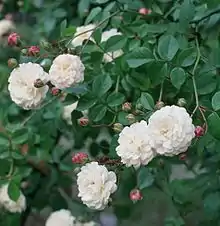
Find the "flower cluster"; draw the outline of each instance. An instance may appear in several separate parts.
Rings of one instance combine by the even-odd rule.
[[[6,210],[12,213],[19,213],[23,212],[26,208],[26,199],[24,195],[20,192],[20,196],[19,197],[16,201],[11,200],[8,194],[8,184],[4,184],[0,189],[0,207],[1,207]]]
[[[39,107],[42,102],[45,98],[49,88],[46,84],[50,81],[56,88],[61,89],[68,88],[77,84],[84,80],[84,66],[78,56],[67,54],[62,54],[55,58],[51,67],[48,75],[44,70],[39,64],[29,62],[21,64],[11,72],[10,76],[8,80],[9,84],[8,89],[10,93],[11,98],[16,104],[25,109],[33,109]],[[43,84],[40,87],[35,85],[37,81]]]
[[[96,226],[98,225],[94,222],[93,221],[89,222],[83,223],[79,221],[73,216],[69,210],[62,209],[51,213],[46,222],[46,226]]]
[[[118,141],[119,145],[116,149],[117,153],[121,158],[121,161],[128,166],[133,166],[137,168],[141,165],[146,165],[157,155],[174,156],[186,151],[190,145],[192,140],[195,136],[194,131],[194,126],[191,118],[184,108],[176,106],[166,106],[155,112],[149,119],[148,125],[145,121],[138,122],[133,124],[129,127],[125,127],[120,134]]]

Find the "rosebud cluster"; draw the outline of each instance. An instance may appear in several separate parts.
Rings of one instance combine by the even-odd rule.
[[[88,154],[87,154],[83,152],[79,152],[79,153],[74,154],[72,158],[72,162],[74,163],[81,164],[85,163],[88,159]]]

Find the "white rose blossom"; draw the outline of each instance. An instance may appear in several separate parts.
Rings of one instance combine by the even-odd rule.
[[[113,52],[111,52],[105,53],[103,57],[103,61],[106,62],[112,62],[115,58],[120,57],[123,53],[123,52],[121,49]],[[111,29],[102,33],[102,37],[101,42],[105,42],[110,38],[117,35],[122,35],[122,33],[118,32],[117,29],[113,29],[115,28]]]
[[[11,200],[8,194],[8,184],[4,184],[0,189],[0,206],[4,208],[6,210],[12,213],[19,213],[23,212],[26,208],[26,199],[24,195],[20,191],[20,195],[17,201],[15,201]]]
[[[74,218],[69,210],[61,209],[61,210],[53,212],[48,218],[46,222],[46,225],[44,226],[75,226],[75,216]]]
[[[82,45],[84,40],[88,40],[89,39],[93,41],[93,38],[92,40],[91,35],[96,26],[93,24],[89,24],[89,25],[77,27],[76,31],[73,38],[72,42],[71,42],[73,46],[78,47],[76,46],[80,46]]]
[[[72,119],[71,114],[77,107],[78,102],[75,102],[75,103],[65,106],[64,107],[62,117],[67,123],[68,125],[72,125]]]
[[[54,59],[54,60],[52,65],[49,71],[49,77],[52,84],[57,88],[61,89],[68,88],[81,82],[84,80],[84,72],[85,68],[79,57],[75,55],[67,54],[63,54],[58,56]]]
[[[155,153],[150,144],[150,137],[147,122],[142,120],[143,121],[132,124],[130,127],[126,127],[120,132],[119,137],[118,141],[119,145],[116,149],[117,154],[121,157],[121,161],[128,167],[133,166],[137,169],[138,168],[142,165],[146,165],[155,157]]]
[[[34,87],[34,83],[37,79],[41,79],[45,84],[48,80],[48,75],[39,64],[28,62],[30,63],[26,63],[20,64],[18,68],[16,68],[12,71],[8,80],[9,83],[8,88],[12,101],[13,101],[18,105],[23,108],[27,110],[32,109],[39,107],[42,102],[45,98],[49,88],[48,87],[47,85],[43,86],[44,87],[38,88]]]
[[[185,108],[176,106],[166,106],[155,112],[149,119],[148,127],[150,131],[152,145],[158,154],[168,156],[174,156],[186,151],[190,145],[192,140],[195,136],[194,131],[194,125],[192,124],[192,120],[190,116],[187,112]]]
[[[108,171],[106,167],[102,165],[100,165],[96,162],[91,162],[82,167],[80,172],[77,175],[77,182],[79,193],[78,195],[81,199],[83,203],[89,207],[89,208],[98,210],[102,210],[105,208],[109,201],[110,195],[116,191],[117,190],[116,179],[116,175],[113,171]]]

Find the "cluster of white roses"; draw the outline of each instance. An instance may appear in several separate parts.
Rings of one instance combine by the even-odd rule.
[[[0,207],[7,211],[11,212],[12,213],[19,213],[23,212],[26,208],[26,199],[24,195],[20,192],[20,195],[17,201],[15,201],[11,200],[8,194],[8,184],[4,184],[0,189]]]
[[[149,119],[148,123],[145,121],[138,122],[133,124],[129,127],[125,127],[120,134],[118,141],[119,145],[116,149],[117,154],[121,157],[121,161],[128,166],[133,166],[136,168],[140,167],[140,165],[146,165],[157,155],[174,156],[186,151],[190,145],[192,140],[195,136],[194,129],[195,129],[191,118],[187,112],[185,108],[176,106],[166,106],[155,112]]]
[[[96,26],[93,24],[89,24],[89,25],[77,27],[76,32],[72,41],[72,45],[76,47],[79,46],[83,45],[83,41],[88,40],[88,39],[94,42],[96,41],[92,38],[92,32],[95,28]],[[104,53],[103,60],[105,62],[111,62],[116,58],[122,55],[123,53],[123,51],[122,50],[118,50],[113,52]],[[101,42],[105,42],[110,38],[114,36],[121,35],[122,35],[121,33],[116,30],[118,29],[111,29],[102,33]]]
[[[83,223],[79,221],[73,216],[69,210],[61,209],[63,210],[56,211],[51,214],[48,218],[45,226],[98,226],[98,224],[92,221],[90,222]]]
[[[49,80],[56,88],[61,89],[68,88],[84,80],[84,66],[79,57],[74,55],[68,54],[63,54],[58,56],[54,59],[53,63],[49,71],[49,74],[44,71],[42,67],[38,64],[29,62],[21,64],[11,72],[10,76],[8,80],[9,83],[8,88],[12,100],[18,105],[25,109],[31,109],[39,107],[39,106],[45,98],[49,88],[46,84]],[[35,87],[35,83],[38,79],[43,82],[44,86],[37,88]]]

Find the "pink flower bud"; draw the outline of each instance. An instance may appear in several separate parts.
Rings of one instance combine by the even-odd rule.
[[[52,95],[55,96],[59,95],[61,91],[61,90],[55,87],[54,86],[51,90]]]
[[[140,8],[139,11],[140,14],[144,15],[148,15],[152,13],[152,10],[150,9],[144,8]]]
[[[19,45],[18,44],[20,37],[17,33],[11,33],[8,37],[8,45],[13,46]]]
[[[83,152],[79,152],[79,153],[74,154],[72,158],[72,162],[77,164],[81,164],[85,162],[86,162],[86,161],[88,158],[88,154],[87,154]]]
[[[130,199],[134,202],[136,202],[143,199],[143,197],[140,191],[141,190],[135,189],[133,189],[130,193]]]
[[[78,122],[80,126],[87,126],[89,122],[89,119],[86,117],[80,117],[82,118],[78,119]]]
[[[195,135],[197,138],[203,136],[205,132],[204,128],[200,126],[197,126],[195,129],[194,134],[195,132]]]
[[[132,104],[129,102],[125,102],[122,106],[122,110],[126,112],[129,112],[132,108]]]
[[[37,46],[32,46],[28,48],[28,55],[31,56],[37,56],[39,54],[40,50],[41,49]]]

